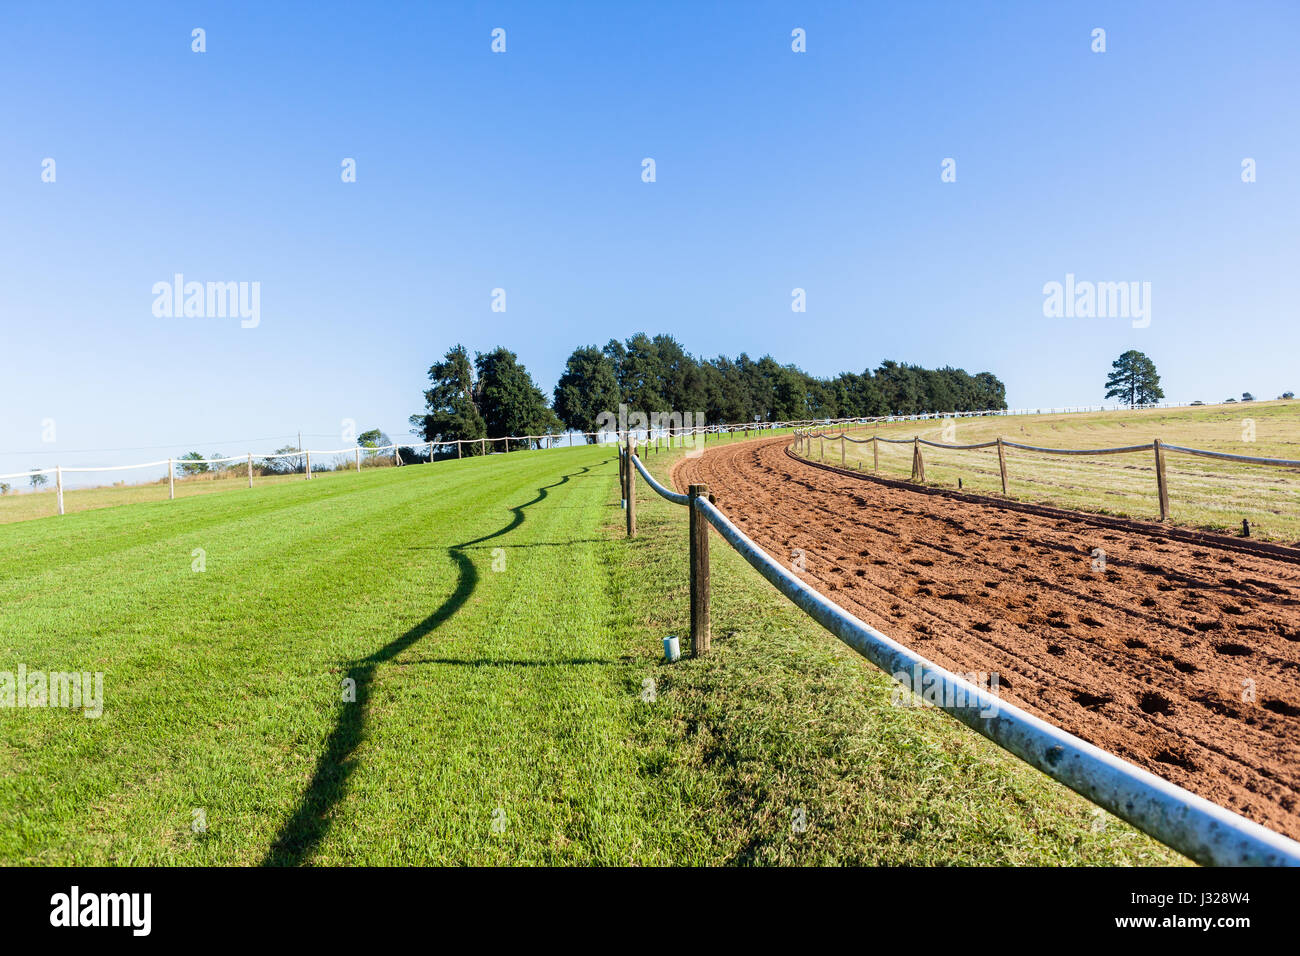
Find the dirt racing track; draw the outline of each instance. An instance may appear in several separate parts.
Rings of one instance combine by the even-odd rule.
[[[786,455],[789,437],[728,445],[679,462],[672,477],[681,491],[691,482],[706,482],[722,510],[758,544],[789,568],[796,548],[804,552],[803,580],[866,622],[952,672],[998,674],[1000,696],[1078,736],[1291,838],[1300,837],[1300,562],[1293,553],[1251,553],[1226,542],[1177,540],[1141,524],[1124,527],[1065,512],[1037,513],[955,495],[938,495],[817,467]],[[1093,570],[1096,548],[1105,551],[1105,570]]]

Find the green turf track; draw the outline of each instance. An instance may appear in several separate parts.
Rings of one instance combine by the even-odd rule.
[[[714,538],[714,657],[663,666],[659,641],[687,624],[684,512],[642,496],[640,538],[625,542],[612,449],[579,448],[323,476],[317,480],[79,513],[0,527],[0,668],[104,671],[106,708],[98,721],[67,710],[0,710],[0,861],[7,863],[178,864],[1160,863],[1177,859],[934,711],[890,706],[891,684],[787,603]],[[356,702],[342,700],[346,678],[356,681]],[[201,547],[207,570],[191,570]]]

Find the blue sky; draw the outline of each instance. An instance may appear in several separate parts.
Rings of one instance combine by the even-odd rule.
[[[623,4],[7,4],[0,8],[0,324],[0,472],[56,464],[117,464],[184,452],[266,452],[300,430],[318,447],[337,447],[344,418],[404,436],[431,364],[452,345],[513,348],[549,393],[571,348],[643,331],[672,333],[695,354],[770,354],[821,375],[876,366],[883,358],[997,373],[1014,407],[1100,402],[1109,361],[1129,347],[1155,359],[1170,399],[1217,401],[1248,389],[1261,398],[1300,387],[1296,278],[1300,271],[1300,7],[1284,3]],[[260,325],[244,330],[237,319],[154,317],[152,286],[178,273],[190,280],[260,282]],[[1043,285],[1070,273],[1082,280],[1151,282],[1151,321],[1043,317]],[[807,313],[790,312],[792,288],[806,288]],[[343,158],[357,160],[357,183],[340,182]],[[206,29],[207,53],[191,52],[192,28]],[[494,27],[506,29],[507,53],[490,52]],[[807,53],[791,52],[793,28],[807,30]],[[1256,160],[1258,182],[1240,181],[1244,157]],[[955,158],[957,182],[940,182],[940,163]],[[657,182],[641,182],[642,158],[656,160]],[[1106,29],[1106,53],[1091,52],[1093,28]],[[495,287],[507,291],[507,312],[490,311]],[[56,182],[40,181],[45,157],[56,160]],[[42,441],[44,420],[54,420],[56,441]]]

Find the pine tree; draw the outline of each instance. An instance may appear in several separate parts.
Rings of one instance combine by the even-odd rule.
[[[1118,398],[1131,407],[1154,404],[1165,397],[1160,385],[1160,379],[1153,361],[1139,350],[1127,350],[1112,363],[1112,369],[1106,382],[1106,398]]]
[[[476,400],[476,383],[467,351],[462,345],[456,345],[445,354],[444,361],[433,364],[428,373],[432,387],[424,392],[426,407],[425,413],[411,416],[412,433],[432,442],[450,442],[483,438],[487,435],[486,425]],[[483,449],[477,442],[463,446],[463,455],[478,455]]]

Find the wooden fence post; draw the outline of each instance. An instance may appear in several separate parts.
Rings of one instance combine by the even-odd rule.
[[[708,497],[708,487],[704,484],[691,484],[689,488],[690,506],[690,589],[692,657],[700,657],[709,654],[711,642],[710,613],[710,591],[709,522],[695,507],[695,498]]]
[[[819,453],[819,460],[825,460],[825,440],[824,436],[820,436]]]
[[[914,436],[914,454],[912,476],[912,480],[924,483],[925,479],[923,458],[919,441],[919,436]]]
[[[247,469],[248,485],[250,489],[254,486],[253,485],[252,454],[248,452],[247,461]]]
[[[636,474],[634,460],[637,454],[634,441],[629,447],[629,455],[626,472],[626,487],[625,491],[627,504],[626,513],[626,524],[627,538],[636,537]]]
[[[355,464],[357,473],[361,473],[360,457],[359,450],[359,446],[354,450]]]
[[[841,443],[841,468],[846,467],[846,439],[844,434],[842,433],[840,437]]]
[[[305,451],[305,471],[306,479],[309,480],[312,478],[310,450]]]
[[[394,443],[393,449],[394,465],[400,467],[401,463],[398,444]]]
[[[1004,496],[1008,494],[1007,479],[1007,473],[1004,446],[1002,437],[998,435],[997,442],[997,453],[998,455],[1002,492]]]
[[[56,492],[57,510],[59,515],[65,515],[61,466],[56,466]]]
[[[175,491],[174,460],[169,458],[168,462],[169,470],[169,499],[174,500],[175,496]]]
[[[462,457],[462,440],[456,440],[457,459],[460,460]]]
[[[873,456],[873,471],[878,472],[879,470],[878,441],[878,436],[873,434],[872,438]]]
[[[1169,503],[1164,454],[1161,439],[1155,438],[1153,444],[1155,458],[1160,514],[1160,521],[1168,521],[1169,513]]]

